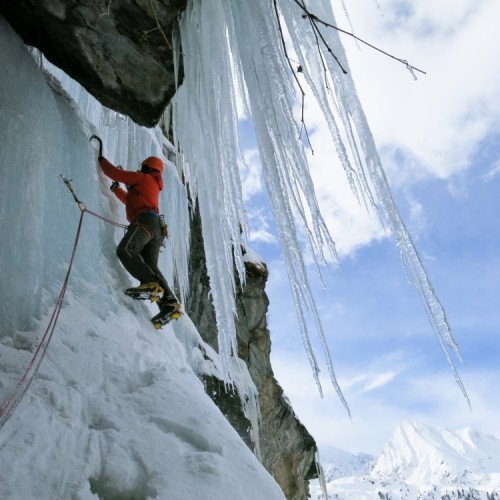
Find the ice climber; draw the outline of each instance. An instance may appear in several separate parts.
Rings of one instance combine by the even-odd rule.
[[[151,319],[155,327],[159,328],[171,319],[177,319],[180,315],[181,305],[157,266],[161,247],[167,234],[166,227],[159,213],[159,194],[163,187],[162,175],[164,167],[163,162],[160,158],[152,156],[145,159],[141,164],[140,170],[136,172],[127,171],[113,165],[104,156],[99,156],[98,160],[103,173],[114,181],[110,188],[119,200],[125,204],[127,219],[130,223],[123,238],[118,245],[116,252],[119,259],[127,271],[140,282],[140,286],[128,289],[124,292],[133,298],[142,300],[149,299],[158,303],[160,312]],[[126,184],[127,190],[123,189],[119,183]]]

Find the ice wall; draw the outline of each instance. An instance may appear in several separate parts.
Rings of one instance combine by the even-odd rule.
[[[169,146],[158,129],[147,129],[138,126],[130,120],[104,108],[78,85],[48,63],[42,62],[60,81],[53,80],[53,90],[49,87],[43,74],[33,70],[36,65],[34,58],[24,57],[12,65],[11,54],[25,49],[17,38],[9,37],[2,46],[0,60],[5,71],[0,97],[1,107],[0,124],[3,145],[0,161],[0,216],[3,233],[0,268],[3,284],[0,293],[1,335],[11,335],[17,330],[31,327],[42,311],[44,295],[49,302],[64,278],[74,240],[79,210],[59,175],[70,179],[78,196],[89,209],[125,223],[123,207],[113,200],[97,168],[96,153],[88,139],[93,132],[100,135],[104,142],[104,155],[114,163],[135,171],[146,156],[157,155],[167,160]],[[114,293],[130,283],[104,267],[112,258],[111,269],[120,267],[114,255],[115,240],[122,236],[111,226],[86,215],[73,281],[83,280],[96,286],[96,300],[105,305],[107,294]],[[167,166],[164,177],[165,187],[161,202],[171,230],[171,236],[163,253],[161,266],[172,283],[174,272],[180,285],[182,299],[187,289],[187,256],[189,239],[189,223],[185,191],[173,163],[166,161]],[[68,107],[68,93],[73,101]]]
[[[25,55],[26,50],[19,38],[6,35],[11,28],[2,20],[2,49],[0,53],[0,65],[4,69],[0,94],[0,130],[2,137],[0,164],[0,219],[2,234],[0,269],[2,284],[0,291],[0,336],[12,336],[15,331],[29,328],[41,314],[44,296],[48,301],[60,286],[65,273],[74,239],[79,210],[69,197],[66,188],[59,177],[60,173],[73,179],[74,184],[88,203],[100,208],[103,204],[96,172],[94,154],[86,143],[86,137],[75,116],[69,113],[61,97],[51,91],[40,71],[35,71],[35,61]],[[97,284],[102,281],[102,253],[108,250],[113,236],[109,229],[89,221],[84,232],[75,281],[86,280]],[[13,63],[13,54],[24,54]]]
[[[143,159],[150,155],[159,156],[164,160],[165,167],[163,175],[164,188],[160,197],[160,210],[165,215],[169,228],[169,237],[165,242],[165,248],[160,257],[160,266],[169,282],[178,284],[178,291],[182,303],[188,291],[187,256],[189,252],[189,215],[187,194],[176,165],[176,152],[173,146],[164,136],[160,127],[148,128],[139,126],[127,117],[104,107],[78,84],[64,73],[42,58],[42,64],[48,72],[47,76],[53,83],[54,88],[60,88],[72,99],[73,104],[88,137],[92,134],[96,134],[103,140],[104,148],[103,154],[113,163],[129,170],[138,170]],[[116,219],[126,223],[124,219],[123,206],[112,196],[111,210]],[[95,141],[92,148],[94,166],[97,152]],[[99,186],[109,195],[105,187],[110,184],[108,179]],[[101,209],[105,211],[110,209],[107,202]],[[103,180],[103,176],[97,168],[99,177]]]
[[[252,500],[256,498],[284,499],[278,486],[205,393],[197,374],[207,373],[220,377],[222,372],[217,354],[204,343],[187,316],[158,333],[149,323],[150,307],[127,299],[120,291],[130,281],[115,257],[115,245],[122,232],[87,213],[60,319],[38,375],[10,418],[0,427],[0,498],[7,500],[46,498],[77,498],[83,500],[101,498],[152,498],[173,500],[191,498],[225,498],[228,491],[237,498]],[[0,129],[4,136],[0,157],[0,226],[4,235],[0,249],[2,313],[0,319],[0,405],[4,402],[32,357],[41,334],[47,324],[68,265],[80,212],[59,174],[72,178],[73,187],[89,209],[123,222],[123,207],[115,203],[108,189],[109,181],[98,176],[94,151],[88,141],[90,130],[103,135],[109,158],[118,163],[136,155],[161,153],[164,146],[155,135],[133,126],[112,113],[99,113],[99,106],[81,92],[82,109],[47,85],[44,75],[12,29],[0,17],[0,60],[5,75],[0,81]],[[233,359],[239,392],[250,401],[256,394],[245,366]],[[175,169],[172,165],[165,188],[172,209],[185,207],[176,195]],[[177,265],[173,256],[186,241],[182,240],[170,247],[170,269]],[[77,87],[66,81],[65,86],[76,96]],[[139,151],[128,145],[134,135]],[[95,126],[88,123],[94,112]]]

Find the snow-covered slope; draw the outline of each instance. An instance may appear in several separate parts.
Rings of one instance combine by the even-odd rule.
[[[196,356],[201,364],[203,356],[194,349],[199,338],[188,318],[181,319],[175,326],[158,333],[150,326],[146,306],[127,305],[121,298],[107,300],[107,311],[92,301],[92,290],[70,293],[62,311],[57,331],[36,379],[15,412],[0,432],[1,465],[0,472],[0,498],[16,500],[27,499],[156,498],[160,499],[283,498],[279,488],[205,393],[202,384],[191,368],[188,356]],[[19,348],[23,339],[26,346],[49,319],[46,315],[40,322],[40,329],[17,335],[13,341],[0,344],[1,367],[10,371],[2,373],[2,396],[11,385],[4,382],[12,379],[29,360],[31,352]]]
[[[158,333],[150,324],[150,307],[128,300],[120,291],[131,283],[119,265],[113,250],[122,231],[86,213],[69,284],[54,335],[36,377],[13,414],[0,429],[0,498],[7,500],[51,499],[229,499],[284,498],[281,490],[207,396],[197,374],[220,372],[221,365],[214,351],[204,344],[187,316]],[[88,142],[90,125],[82,121],[83,110],[75,108],[68,99],[50,89],[40,69],[8,25],[0,17],[0,63],[3,73],[0,83],[0,131],[2,135],[0,162],[0,221],[2,236],[0,267],[0,405],[10,396],[33,355],[49,320],[68,267],[80,212],[58,174],[72,179],[75,190],[90,209],[122,222],[121,213],[109,195],[108,184],[97,172],[94,152]],[[96,128],[125,160],[164,151],[153,132],[138,128],[113,114],[95,115]],[[182,256],[182,244],[170,241],[162,265],[170,271]],[[168,168],[165,198],[168,203],[180,202],[174,169]],[[240,364],[233,370],[251,393],[251,382]],[[89,97],[87,117],[97,110],[95,104]],[[135,142],[129,143],[123,129],[131,131]],[[182,222],[182,207],[177,207],[178,219]],[[171,225],[178,230],[180,222],[174,220]]]
[[[342,454],[337,456],[335,461],[322,460],[326,472],[332,468],[339,472],[343,468],[347,471],[342,478],[338,473],[330,477],[325,473],[329,498],[364,500],[376,498],[397,499],[427,499],[458,498],[484,500],[500,498],[500,440],[490,435],[481,433],[469,428],[456,431],[428,426],[420,423],[404,421],[396,429],[380,455],[374,460],[371,471],[354,470],[352,474],[350,464],[356,463],[356,457]],[[324,498],[316,481],[312,486],[312,498]]]

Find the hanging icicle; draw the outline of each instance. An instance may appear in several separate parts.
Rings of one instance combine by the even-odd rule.
[[[467,395],[448,352],[449,348],[458,355],[458,350],[442,307],[434,292],[416,249],[394,202],[368,125],[358,98],[338,32],[326,24],[336,24],[329,0],[312,0],[307,3],[307,10],[328,23],[316,25],[310,15],[304,15],[305,2],[301,1],[270,0],[190,0],[181,21],[180,31],[185,78],[174,99],[174,124],[176,147],[181,153],[186,181],[192,196],[199,203],[212,296],[217,319],[219,349],[226,362],[227,375],[230,380],[229,357],[237,351],[234,294],[235,288],[234,265],[243,283],[244,273],[241,248],[246,232],[246,221],[242,198],[238,166],[242,160],[238,139],[238,97],[244,104],[257,136],[263,174],[277,227],[304,344],[320,394],[319,367],[310,334],[311,317],[325,357],[331,381],[347,411],[348,406],[336,378],[330,353],[308,278],[298,231],[304,231],[317,265],[324,263],[326,251],[337,261],[335,245],[320,212],[294,112],[297,98],[294,78],[283,42],[282,31],[287,31],[307,83],[324,114],[341,163],[353,192],[364,206],[377,212],[383,224],[392,231],[411,279],[419,290],[443,351],[467,400]]]

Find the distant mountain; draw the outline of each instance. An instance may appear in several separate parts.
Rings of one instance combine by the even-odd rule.
[[[329,482],[340,478],[354,476],[363,476],[369,474],[372,464],[376,457],[372,455],[361,453],[355,455],[340,449],[333,447],[323,449],[320,457],[324,471],[325,480]]]
[[[500,500],[500,440],[495,437],[467,428],[456,431],[424,425],[420,423],[404,421],[398,426],[378,457],[374,458],[363,454],[355,455],[339,450],[333,453],[326,452],[322,458],[322,464],[329,498],[341,500],[348,499],[361,500],[376,499],[397,500],[401,499],[418,500]],[[312,499],[324,499],[318,482],[311,483]]]

